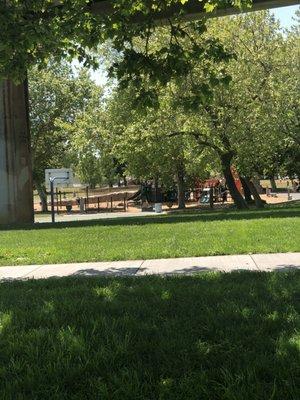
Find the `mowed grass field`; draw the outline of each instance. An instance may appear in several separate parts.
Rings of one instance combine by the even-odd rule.
[[[234,211],[201,211],[149,217],[140,217],[66,223],[59,223],[53,226],[49,224],[37,224],[33,226],[12,229],[8,228],[0,230],[0,265],[15,265],[57,263],[136,259],[147,259],[213,255],[258,253],[287,252],[300,251],[300,203],[286,206],[276,206],[264,210]]]
[[[0,284],[0,398],[4,400],[18,399],[31,400],[213,400],[300,400],[300,271],[275,273],[244,272],[227,274],[204,273],[197,276],[125,278],[69,278],[34,281],[20,281]]]

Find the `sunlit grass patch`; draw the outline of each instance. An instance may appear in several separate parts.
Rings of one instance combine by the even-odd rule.
[[[54,226],[47,224],[38,224],[34,227],[20,228],[16,230],[0,230],[0,265],[15,265],[103,261],[149,259],[212,255],[259,253],[293,252],[300,251],[300,205],[296,204],[292,206],[276,207],[259,211],[255,210],[243,211],[220,211],[212,212],[204,211],[181,213],[165,216],[141,217],[106,220],[77,222],[66,224],[61,223]]]

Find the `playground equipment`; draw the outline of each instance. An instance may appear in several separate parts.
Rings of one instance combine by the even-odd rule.
[[[158,213],[158,212],[162,212],[162,204],[167,202],[168,207],[171,208],[173,204],[177,202],[177,189],[169,189],[165,190],[162,188],[153,186],[153,184],[148,182],[141,185],[141,189],[128,198],[128,201],[134,202],[136,204],[140,204],[142,211],[148,211],[153,210]]]
[[[141,190],[139,190],[132,195],[128,197],[128,201],[140,201],[141,197]]]
[[[210,188],[204,188],[200,196],[200,203],[204,204],[208,204],[210,200]]]
[[[61,191],[56,188],[56,192],[53,195],[52,203],[56,210],[57,214],[66,210],[69,212],[78,212],[82,213],[89,212],[101,212],[126,211],[128,210],[128,204],[129,200],[137,196],[138,192],[135,187],[127,187],[125,188],[112,188],[87,190],[87,188],[79,190],[79,193],[73,192]],[[72,195],[71,197],[67,195]]]

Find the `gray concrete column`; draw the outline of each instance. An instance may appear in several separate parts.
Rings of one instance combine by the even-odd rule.
[[[28,106],[28,89],[27,82],[16,86],[11,80],[5,80],[0,83],[0,224],[5,224],[28,223],[33,222],[33,201],[32,176],[30,150],[30,136]]]

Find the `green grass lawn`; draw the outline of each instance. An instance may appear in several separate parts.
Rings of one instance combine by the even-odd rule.
[[[49,224],[37,224],[33,227],[28,227],[16,229],[5,229],[0,231],[0,265],[10,265],[56,263],[111,260],[142,259],[212,255],[253,253],[290,252],[300,251],[300,203],[287,207],[276,207],[260,211],[252,210],[243,212],[233,211],[202,211],[150,217],[142,217],[67,223],[59,223],[53,226]]]
[[[1,283],[0,290],[0,398],[4,400],[100,400],[300,400],[300,271],[277,273],[253,273],[245,272],[226,274],[203,274],[187,277],[99,278],[70,278],[36,281]]]

